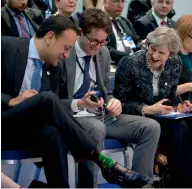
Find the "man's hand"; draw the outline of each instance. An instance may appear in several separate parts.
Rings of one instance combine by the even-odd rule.
[[[97,103],[90,100],[90,96],[93,94],[95,94],[95,92],[87,92],[83,97],[82,99],[78,100],[77,105],[80,107],[90,109],[96,109],[103,106],[104,101],[103,98],[100,98]]]
[[[120,115],[122,112],[122,107],[121,102],[117,99],[112,99],[108,102],[107,109],[111,115],[116,116]]]
[[[39,93],[37,91],[33,89],[34,90],[26,90],[22,93],[16,97],[15,98],[11,98],[8,104],[9,107],[12,107],[20,103],[26,99],[27,99]]]

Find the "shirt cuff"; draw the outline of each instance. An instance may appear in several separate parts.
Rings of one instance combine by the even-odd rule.
[[[71,108],[73,112],[79,112],[80,111],[77,104],[78,100],[81,100],[79,99],[74,99],[73,101],[72,99]]]

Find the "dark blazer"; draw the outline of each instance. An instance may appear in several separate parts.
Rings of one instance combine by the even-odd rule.
[[[192,76],[191,73],[189,69],[184,63],[185,60],[184,59],[182,53],[179,53],[179,55],[182,61],[183,65],[181,74],[179,84],[183,84],[188,82],[192,82],[192,78],[191,80]],[[181,95],[182,99],[184,100],[188,99],[189,93],[184,93],[186,94]],[[192,62],[192,53],[191,55],[191,64]]]
[[[29,39],[10,37],[4,36],[6,37],[1,37],[1,93],[1,100],[2,110],[8,110],[8,103],[11,98],[18,96],[23,80],[27,63],[28,58],[29,44]],[[43,67],[42,79],[41,83],[41,87],[40,91],[52,91],[56,94],[62,99],[68,96],[66,88],[66,76],[67,75],[63,74],[60,64],[56,67],[52,67],[45,63]],[[70,101],[66,100],[66,103],[70,103]],[[47,74],[48,71],[51,74]]]
[[[110,79],[109,79],[111,60],[110,55],[108,49],[105,47],[103,47],[97,55],[93,57],[94,63],[95,61],[96,75],[97,85],[99,89],[103,92],[104,96],[104,100],[108,101],[111,98],[110,93]],[[74,47],[73,47],[70,54],[69,58],[66,59],[62,61],[62,64],[66,67],[67,73],[68,83],[67,81],[68,91],[68,98],[72,98],[74,90],[75,80],[76,61],[76,52]]]
[[[128,8],[127,17],[132,23],[134,26],[135,21],[140,18],[146,14],[147,11],[151,9],[151,1],[149,0],[131,0],[128,5]]]
[[[122,57],[127,55],[130,53],[126,52],[122,52],[115,49],[117,49],[117,45],[115,36],[113,32],[109,36],[109,42],[107,46],[109,50],[111,57],[112,61],[116,64],[118,64],[118,63]],[[125,18],[120,16],[118,19],[118,21],[125,33],[129,36],[131,36],[137,47],[138,50],[140,47],[140,40],[136,33],[134,28],[131,22]]]
[[[12,36],[19,37],[19,34],[16,23],[15,23],[14,19],[8,10],[6,6],[4,6],[1,10],[1,35],[4,36]],[[43,15],[41,11],[37,9],[26,8],[24,12],[25,17],[28,19],[32,26],[35,32],[38,30],[39,26],[43,23],[44,19]]]
[[[156,21],[152,13],[152,10],[150,10],[146,15],[135,21],[135,30],[138,36],[142,39],[146,39],[146,38],[148,34],[149,33],[155,30],[158,26]],[[175,21],[171,20],[172,19],[167,18],[167,26],[171,28],[175,28]]]
[[[159,96],[154,98],[153,93],[153,87],[152,85],[153,75],[149,69],[146,65],[146,51],[138,51],[132,55],[124,57],[119,64],[116,73],[115,78],[115,82],[114,97],[118,98],[122,103],[123,113],[141,115],[142,108],[144,104],[149,105],[155,104],[157,102],[165,98],[167,98],[175,102],[178,100],[175,96],[177,86],[179,81],[182,65],[180,58],[177,56],[168,58],[168,59],[165,65],[165,68],[161,75],[159,79]]]
[[[37,9],[41,10],[44,16],[45,16],[45,12],[48,8],[48,5],[43,1],[45,0],[28,0],[28,7],[30,8]]]
[[[127,17],[132,23],[134,25],[136,20],[144,16],[151,8],[151,0],[131,0],[128,5],[128,8]],[[172,18],[176,13],[175,12],[173,8],[168,15],[167,14],[168,18]]]

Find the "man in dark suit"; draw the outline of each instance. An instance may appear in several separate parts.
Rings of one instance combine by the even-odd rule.
[[[39,29],[36,34],[31,40],[27,39],[11,37],[2,37],[2,46],[1,51],[2,59],[1,64],[2,74],[1,102],[2,112],[1,116],[2,126],[2,149],[7,149],[12,150],[23,149],[38,152],[42,156],[45,173],[48,184],[48,187],[57,188],[69,188],[68,177],[67,153],[70,150],[74,157],[78,159],[90,159],[97,163],[105,174],[107,180],[117,183],[117,179],[128,170],[101,153],[97,148],[98,142],[86,133],[82,126],[74,119],[71,113],[71,101],[63,98],[67,97],[66,83],[65,69],[62,70],[58,62],[59,60],[69,56],[69,52],[74,44],[77,37],[77,29],[74,23],[69,19],[63,16],[53,16],[46,20]],[[124,180],[124,186],[128,186],[129,180],[134,181],[142,181],[138,183],[146,184],[147,180],[139,174],[130,171]],[[90,98],[84,98],[79,105],[83,104],[87,107],[90,103]],[[99,104],[92,102],[96,106],[100,106]],[[137,179],[130,179],[135,175]],[[113,173],[109,176],[109,171]]]
[[[31,38],[38,29],[41,24],[43,23],[44,19],[44,18],[40,10],[35,9],[27,8],[27,0],[20,1],[16,0],[7,0],[7,5],[2,8],[1,11],[1,35],[6,36],[11,36],[20,37]]]
[[[144,16],[145,16],[145,15],[151,8],[151,0],[131,0],[128,5],[128,8],[127,17],[132,23],[134,25],[136,20]],[[175,13],[174,9],[173,9],[169,12],[168,17],[171,19],[175,14]]]
[[[136,145],[132,169],[141,173],[148,177],[152,178],[153,174],[153,167],[154,157],[160,133],[159,126],[155,121],[137,116],[127,115],[121,115],[122,107],[120,101],[114,98],[110,95],[110,82],[109,78],[111,59],[108,49],[103,46],[107,44],[108,36],[112,29],[110,18],[105,13],[98,9],[88,9],[83,12],[79,21],[82,32],[71,51],[69,58],[63,61],[63,63],[67,70],[68,85],[68,97],[73,99],[72,104],[73,111],[76,113],[77,119],[89,134],[99,141],[98,147],[101,151],[105,137],[117,139],[124,143],[126,147],[131,142],[136,143]],[[94,166],[92,162],[87,162],[79,165],[79,188],[96,187],[97,181],[96,177],[97,173],[96,167]],[[88,110],[82,108],[88,108],[82,105],[79,109],[77,103],[79,99],[83,99],[92,94],[93,92],[97,94],[100,103],[106,103],[106,110],[109,114],[105,114],[101,108],[101,111],[96,111],[97,107],[92,105]]]
[[[169,12],[172,10],[173,6],[174,0],[152,0],[152,9],[144,16],[137,20],[136,19],[135,26],[135,30],[141,39],[145,39],[149,33],[156,29],[158,26],[165,26],[173,28],[175,28],[175,21],[167,17]]]
[[[111,0],[104,0],[103,3],[105,13],[109,15],[111,17],[112,23],[113,31],[109,36],[109,42],[107,46],[109,50],[111,57],[112,61],[117,65],[121,58],[132,53],[140,48],[140,40],[136,33],[132,24],[130,21],[119,15],[122,13],[124,6],[124,0],[119,0],[115,1]]]

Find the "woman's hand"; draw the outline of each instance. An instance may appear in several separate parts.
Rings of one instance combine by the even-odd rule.
[[[177,108],[178,111],[182,113],[187,113],[192,112],[192,105],[190,101],[186,100],[186,102],[185,100],[183,104],[179,104]]]
[[[155,104],[154,104],[150,106],[144,106],[143,109],[144,113],[149,115],[160,114],[167,114],[174,111],[174,107],[172,106],[163,105],[164,102],[168,101],[168,99],[164,99],[160,101]]]

